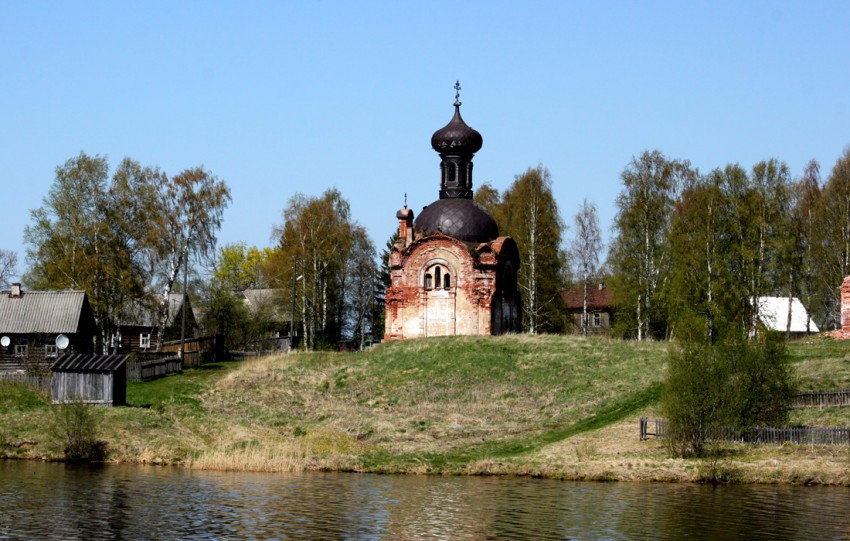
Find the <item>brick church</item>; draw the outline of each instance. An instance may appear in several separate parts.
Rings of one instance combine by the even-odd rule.
[[[461,117],[457,93],[454,116],[448,124],[434,133],[430,145],[440,156],[441,181],[438,200],[425,207],[414,221],[414,212],[406,207],[398,211],[399,239],[392,248],[389,258],[392,282],[386,293],[386,340],[452,335],[487,335],[521,331],[521,300],[517,287],[517,272],[520,264],[518,248],[512,238],[499,236],[498,226],[490,213],[473,200],[472,159],[483,143],[481,134],[467,125]]]

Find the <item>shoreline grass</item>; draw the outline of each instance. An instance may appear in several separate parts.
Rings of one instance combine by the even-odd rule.
[[[369,353],[314,352],[260,358],[240,363],[218,363],[163,379],[128,385],[128,407],[95,408],[100,438],[107,441],[110,461],[179,465],[199,469],[278,472],[307,470],[484,475],[530,475],[564,479],[637,481],[815,483],[850,485],[850,447],[762,446],[727,444],[720,460],[671,459],[661,442],[638,440],[638,417],[657,416],[667,345],[594,338],[516,335],[512,336],[434,338],[384,344]],[[61,460],[61,447],[44,428],[55,415],[47,397],[33,390],[5,385],[0,388],[0,457]],[[800,388],[850,382],[850,345],[823,339],[794,343],[790,348]],[[833,408],[826,411],[795,411],[792,422],[812,420],[837,426],[850,425],[850,408]]]

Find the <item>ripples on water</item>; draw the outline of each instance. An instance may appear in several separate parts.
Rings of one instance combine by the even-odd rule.
[[[198,539],[271,539],[432,540],[453,539],[495,540],[556,539],[598,540],[695,539],[749,540],[772,539],[850,539],[850,488],[758,486],[718,487],[691,485],[625,483],[578,483],[522,478],[387,476],[347,474],[258,474],[198,472],[177,469],[133,466],[74,467],[57,464],[0,461],[0,539]]]

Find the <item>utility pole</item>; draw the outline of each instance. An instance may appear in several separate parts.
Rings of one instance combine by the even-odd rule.
[[[292,284],[291,307],[290,332],[290,350],[294,349],[295,345],[295,330],[294,323],[295,305],[297,273],[296,265],[297,263],[297,255],[293,255],[292,270]]]
[[[180,358],[185,364],[185,341],[186,319],[186,313],[188,298],[187,292],[188,274],[188,243],[187,243],[184,256],[184,270],[183,293],[182,315],[181,332]]]

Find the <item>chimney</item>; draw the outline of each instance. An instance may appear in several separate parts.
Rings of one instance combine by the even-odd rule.
[[[12,283],[11,286],[11,290],[9,296],[11,298],[20,298],[22,295],[21,283]]]
[[[405,248],[406,247],[413,243],[413,211],[409,209],[405,208],[397,211],[397,218],[399,221],[399,238],[403,240]]]

